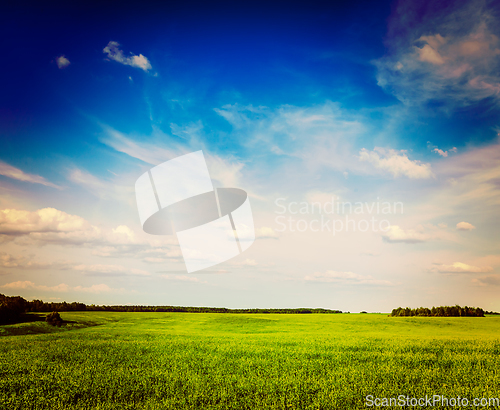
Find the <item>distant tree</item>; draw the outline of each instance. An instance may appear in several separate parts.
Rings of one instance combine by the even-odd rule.
[[[15,322],[19,320],[20,316],[26,312],[27,308],[27,301],[23,298],[19,296],[11,297],[0,294],[0,323],[10,323]]]
[[[401,316],[430,316],[453,317],[460,317],[464,316],[475,317],[484,317],[484,313],[483,309],[479,308],[461,307],[457,305],[455,306],[446,306],[432,307],[432,309],[424,308],[422,307],[414,309],[406,308],[401,308],[393,309],[390,315],[394,317]]]

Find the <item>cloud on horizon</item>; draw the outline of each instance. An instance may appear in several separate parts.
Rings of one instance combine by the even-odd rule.
[[[356,273],[350,272],[346,272],[332,271],[330,270],[325,272],[317,272],[313,274],[305,276],[304,279],[307,282],[330,283],[345,285],[364,285],[387,286],[394,286],[390,281],[382,280],[378,280],[369,275],[361,275]]]
[[[10,290],[33,290],[51,292],[74,292],[93,293],[97,294],[104,293],[124,293],[125,289],[122,288],[118,289],[112,288],[105,284],[98,284],[87,287],[81,286],[75,286],[73,287],[63,283],[55,286],[37,285],[31,281],[16,281],[0,286],[0,288]]]

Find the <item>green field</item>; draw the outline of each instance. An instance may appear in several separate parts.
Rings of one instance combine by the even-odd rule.
[[[436,317],[392,318],[382,314],[247,314],[62,312],[62,319],[73,322],[59,328],[51,327],[42,321],[0,326],[0,409],[306,409],[365,409],[365,396],[394,397],[401,395],[417,398],[437,394],[452,397],[481,398],[500,397],[500,317],[470,318],[446,318]]]

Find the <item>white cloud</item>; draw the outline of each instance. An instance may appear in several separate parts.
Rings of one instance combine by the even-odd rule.
[[[262,227],[257,229],[255,234],[257,239],[278,239],[278,234],[272,228],[268,227]]]
[[[42,262],[34,260],[32,256],[16,255],[9,254],[4,252],[0,252],[0,266],[7,268],[30,269],[46,269],[50,268],[55,269],[65,269],[69,267],[72,263],[66,261]]]
[[[498,104],[500,100],[500,41],[498,37],[498,20],[483,0],[474,0],[444,7],[441,12],[436,12],[436,7],[427,7],[428,12],[415,13],[413,2],[403,0],[398,3],[398,10],[391,18],[389,25],[389,34],[387,42],[389,53],[374,63],[378,69],[377,79],[379,84],[407,104],[418,104],[431,100],[438,100],[446,107],[466,106],[490,97]],[[427,10],[424,5],[420,10]]]
[[[432,152],[438,153],[439,155],[444,157],[448,157],[448,152],[446,151],[441,150],[441,149],[436,148],[432,150],[434,151]]]
[[[441,181],[448,181],[447,185],[441,185],[435,195],[433,201],[448,217],[454,213],[456,218],[462,218],[464,214],[473,215],[477,222],[496,221],[500,204],[500,144],[494,143],[485,147],[470,149],[445,161],[441,161],[435,164],[435,170]]]
[[[139,159],[144,162],[152,165],[156,165],[185,154],[198,150],[202,148],[210,175],[216,186],[225,187],[239,187],[240,183],[241,171],[244,167],[244,163],[233,157],[224,157],[211,153],[209,149],[200,141],[201,138],[200,133],[203,127],[200,122],[185,127],[181,127],[171,124],[173,134],[181,137],[186,141],[186,145],[182,146],[175,142],[173,137],[158,130],[156,130],[149,143],[134,141],[116,130],[106,127],[106,137],[102,138],[102,142],[119,152],[125,153],[131,157]]]
[[[40,232],[61,232],[84,231],[91,229],[90,224],[82,218],[75,215],[71,215],[53,208],[45,208],[32,212],[23,210],[9,209],[0,210],[0,234],[19,235]]]
[[[92,225],[84,219],[78,216],[69,214],[53,208],[46,208],[35,211],[31,211],[12,209],[6,209],[0,210],[0,239],[4,237],[12,240],[17,237],[25,243],[40,244],[79,245],[89,244],[106,246],[111,245],[138,245],[146,246],[148,242],[135,236],[135,234],[131,229],[124,225],[119,226],[115,229],[105,230]]]
[[[25,182],[35,183],[58,189],[62,189],[63,188],[52,183],[48,181],[44,178],[38,175],[25,173],[21,170],[10,165],[0,160],[0,175],[2,175],[14,179]]]
[[[421,163],[421,161],[409,159],[405,150],[398,151],[393,149],[387,149],[379,147],[375,147],[373,151],[369,151],[364,148],[359,152],[359,160],[371,163],[374,167],[390,174],[395,177],[405,176],[412,179],[423,179],[432,177],[433,175],[430,164]]]
[[[73,267],[74,270],[83,272],[91,276],[120,276],[127,275],[146,276],[150,276],[149,272],[142,270],[130,268],[126,268],[120,265],[107,265],[97,264],[89,265],[81,264]]]
[[[65,68],[70,65],[70,61],[63,55],[60,56],[56,58],[56,63],[59,69],[61,69]]]
[[[477,228],[471,224],[467,222],[461,222],[457,224],[456,227],[459,230],[465,230],[469,231]]]
[[[456,262],[451,265],[437,264],[427,270],[432,272],[447,273],[483,273],[490,272],[494,269],[489,266],[480,267],[468,265],[460,262]]]
[[[452,148],[448,151],[440,149],[429,141],[427,141],[427,145],[430,150],[435,153],[443,157],[448,157],[450,151],[452,153],[457,153],[457,148],[455,147]]]
[[[447,225],[441,223],[436,226],[431,224],[419,225],[414,228],[416,229],[403,229],[397,225],[392,225],[387,231],[382,234],[382,238],[385,242],[392,243],[405,243],[412,244],[425,242],[435,240],[443,240],[454,241],[455,237],[451,234],[445,231]]]
[[[79,185],[85,186],[91,190],[100,192],[106,190],[106,188],[109,188],[106,183],[105,183],[86,171],[76,168],[71,170],[68,177],[69,180]]]
[[[306,276],[304,280],[309,282],[332,283],[347,285],[367,285],[388,286],[392,286],[392,283],[390,281],[382,280],[378,280],[369,275],[361,275],[356,273],[350,272],[326,271],[325,273],[317,272],[311,275]]]
[[[139,68],[145,71],[149,71],[152,67],[149,61],[146,57],[141,54],[137,55],[130,53],[131,55],[127,57],[124,56],[123,51],[119,49],[120,44],[114,41],[110,41],[103,51],[107,56],[111,60],[113,60],[122,64],[127,65],[134,67]]]
[[[247,149],[259,154],[258,159],[265,162],[277,155],[282,158],[278,162],[289,164],[296,161],[303,162],[301,169],[303,177],[321,167],[326,167],[343,172],[347,169],[360,169],[353,160],[352,146],[357,138],[365,131],[365,127],[359,116],[342,111],[339,105],[327,100],[324,104],[307,107],[284,105],[274,110],[265,107],[241,106],[237,104],[223,106],[215,111],[230,123],[233,128],[232,135],[239,138]]]
[[[198,278],[193,276],[183,275],[159,275],[165,279],[173,281],[184,282],[198,283],[202,283],[205,284],[209,282],[205,281],[202,281]]]
[[[418,243],[425,242],[431,239],[431,236],[420,231],[412,229],[404,230],[396,225],[392,225],[388,231],[382,234],[383,240],[387,242],[394,243]]]

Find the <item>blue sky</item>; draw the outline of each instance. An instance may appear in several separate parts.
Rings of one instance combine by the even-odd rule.
[[[494,295],[500,285],[498,219],[500,168],[499,127],[500,73],[499,9],[494,2],[464,1],[445,6],[405,0],[393,2],[280,3],[176,3],[40,5],[7,8],[0,19],[4,40],[3,88],[0,97],[0,292],[34,298],[113,304],[161,304],[254,307],[312,306],[354,311],[388,311],[400,305],[468,304],[499,311]],[[202,149],[215,186],[244,188],[250,195],[257,239],[250,249],[235,259],[198,273],[187,274],[176,237],[151,237],[141,230],[133,190],[136,178],[156,164]],[[403,202],[404,214],[390,214],[388,231],[316,232],[311,229],[319,215],[286,213],[286,218],[302,219],[308,228],[301,233],[281,226],[276,203],[326,203],[333,198],[350,203]],[[357,220],[372,218],[364,212]]]

